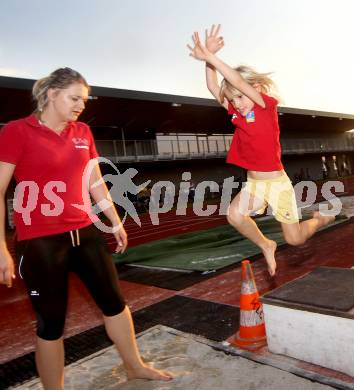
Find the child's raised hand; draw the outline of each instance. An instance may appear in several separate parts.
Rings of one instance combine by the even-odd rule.
[[[219,36],[219,33],[221,26],[219,23],[216,27],[213,23],[209,34],[208,29],[206,29],[205,34],[205,45],[208,50],[212,53],[214,54],[220,50],[224,45],[224,42],[223,37]]]
[[[193,32],[195,33],[191,36],[194,44],[194,48],[189,45],[187,45],[190,51],[190,56],[191,56],[198,60],[205,61],[207,60],[209,54],[210,55],[211,54],[209,50],[201,43],[198,32]]]

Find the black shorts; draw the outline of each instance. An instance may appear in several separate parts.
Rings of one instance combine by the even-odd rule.
[[[93,225],[84,228],[60,234],[20,241],[16,243],[16,251],[19,263],[19,274],[24,281],[37,318],[37,336],[47,340],[56,340],[62,336],[64,328],[67,304],[69,271],[74,271],[86,286],[99,308],[105,316],[113,316],[122,312],[126,306],[119,288],[117,271],[113,263],[111,254],[101,232]]]

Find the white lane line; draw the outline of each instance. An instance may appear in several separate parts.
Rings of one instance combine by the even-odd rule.
[[[215,218],[205,217],[193,217],[194,218],[177,219],[166,222],[162,221],[157,225],[148,224],[150,226],[146,226],[142,225],[142,228],[135,224],[135,226],[131,228],[127,227],[124,223],[125,230],[128,232],[132,232],[141,229],[147,230],[148,229],[158,229],[158,230],[162,229],[166,226],[169,225],[184,224],[188,223],[192,221],[199,221],[203,218],[203,221],[206,222],[218,220]],[[225,219],[224,215],[222,218],[218,218],[219,221],[221,219]]]
[[[138,234],[135,236],[130,235],[128,238],[128,240],[138,238],[150,236],[154,235],[159,234],[159,231],[155,232],[154,232],[146,234]],[[188,227],[200,224],[204,224],[205,222],[206,221],[201,221],[199,222],[195,222],[191,224],[186,225],[185,224],[186,228],[185,230],[188,230]],[[180,227],[176,227],[168,229],[163,229],[163,233],[164,232],[168,231],[181,230]],[[115,242],[114,238],[108,238],[107,241],[109,243],[113,243]],[[182,234],[188,232],[186,231],[184,231],[180,233]],[[167,237],[162,237],[165,238],[169,238]]]
[[[135,234],[138,237],[142,236],[141,235],[141,231],[144,231],[144,233],[151,233],[153,234],[160,233],[160,231],[167,231],[172,229],[166,229],[166,226],[158,225],[152,225],[146,228],[140,228],[132,230],[133,231],[126,230],[130,237]],[[197,218],[187,222],[185,221],[179,221],[178,223],[174,223],[173,225],[173,229],[172,230],[181,228],[181,226],[186,227],[190,226],[196,223],[196,220],[198,224],[213,221],[213,219],[209,219],[201,221],[199,220],[201,219]],[[106,234],[111,238],[111,234]]]
[[[133,263],[126,264],[131,267],[144,268],[158,270],[170,271],[184,273],[191,273],[194,271],[173,268],[159,267],[144,265]]]
[[[194,214],[188,215],[176,215],[166,218],[165,219],[163,214],[158,216],[160,217],[159,218],[160,222],[173,222],[192,218],[196,218],[221,219],[226,217],[224,215],[220,215],[202,216],[198,216]],[[151,223],[151,218],[149,217],[143,218],[140,217],[143,226],[144,223]],[[133,226],[137,226],[137,224],[133,221],[130,220],[124,224],[128,227]]]

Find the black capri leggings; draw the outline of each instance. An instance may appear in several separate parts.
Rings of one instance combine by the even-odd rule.
[[[31,302],[37,317],[37,335],[41,338],[47,340],[56,340],[62,336],[64,328],[67,304],[69,271],[74,271],[86,286],[96,303],[105,316],[113,316],[122,312],[126,305],[119,289],[117,272],[113,263],[109,249],[100,232],[93,224],[84,228],[60,234],[36,238],[17,242],[16,247],[17,256],[19,261],[19,275],[24,279]]]

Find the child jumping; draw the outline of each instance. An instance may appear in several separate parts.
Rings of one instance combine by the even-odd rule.
[[[320,228],[333,221],[336,217],[323,215],[318,212],[313,213],[313,218],[299,223],[295,194],[292,184],[285,172],[281,160],[281,155],[277,109],[278,100],[269,95],[275,85],[267,73],[259,73],[247,66],[231,67],[215,55],[224,45],[224,40],[219,34],[220,26],[213,25],[210,31],[206,30],[205,44],[201,43],[198,32],[194,33],[192,37],[194,47],[187,45],[190,51],[190,55],[196,59],[206,63],[206,82],[209,90],[215,98],[228,112],[232,117],[231,121],[235,126],[235,131],[227,158],[227,162],[247,169],[247,183],[231,203],[228,215],[228,222],[244,236],[249,239],[260,248],[267,262],[269,274],[274,277],[276,269],[275,253],[277,246],[276,242],[265,237],[259,229],[250,215],[264,211],[267,205],[271,205],[275,219],[281,223],[283,234],[286,242],[292,245],[301,245],[308,239]],[[223,76],[222,84],[218,83],[217,72]]]

